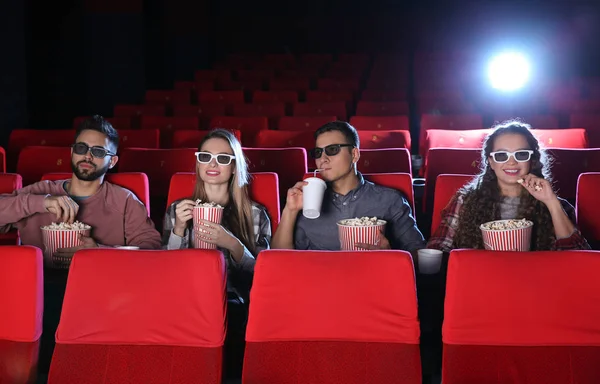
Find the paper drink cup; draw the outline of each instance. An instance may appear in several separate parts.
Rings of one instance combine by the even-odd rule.
[[[327,187],[325,181],[316,177],[310,177],[303,180],[309,184],[303,187],[303,216],[309,219],[314,219],[319,218],[324,194]]]
[[[349,251],[358,250],[364,250],[364,249],[356,246],[356,244],[361,244],[379,245],[381,240],[381,232],[385,230],[386,221],[380,220],[381,224],[365,226],[356,226],[344,225],[339,222],[337,223],[341,250]]]
[[[419,272],[422,274],[435,274],[440,271],[443,253],[442,251],[434,249],[419,249],[418,252],[418,260]]]
[[[46,266],[55,268],[68,269],[71,262],[71,257],[63,257],[55,256],[56,249],[76,247],[82,245],[80,238],[81,235],[86,236],[90,236],[90,230],[73,230],[65,229],[61,230],[45,229],[41,229],[42,233],[44,248],[44,260]]]
[[[502,230],[489,230],[484,228],[485,225],[493,222],[489,222],[481,225],[480,227],[482,234],[485,250],[502,251],[529,251],[530,249],[533,223],[527,226],[522,228]],[[513,220],[500,220],[494,222],[507,222]]]
[[[195,206],[193,212],[194,232],[202,230],[203,225],[199,223],[201,219],[209,221],[217,224],[221,224],[223,213],[223,208],[219,207],[209,207]],[[215,249],[217,248],[216,244],[212,244],[204,241],[200,238],[194,233],[193,238],[194,248],[201,249]]]

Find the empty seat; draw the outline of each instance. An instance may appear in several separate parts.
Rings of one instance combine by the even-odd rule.
[[[72,145],[75,140],[75,130],[44,130],[22,129],[16,129],[11,131],[7,151],[7,160],[9,164],[9,170],[15,170],[20,151],[27,146],[54,146],[67,147]]]
[[[548,148],[588,148],[588,141],[585,129],[578,129],[572,128],[570,129],[532,129],[531,132],[538,140],[543,147]]]
[[[0,260],[2,267],[0,274],[0,288],[3,293],[0,297],[0,307],[3,313],[0,319],[0,383],[27,384],[36,382],[40,338],[42,333],[43,304],[43,258],[41,249],[30,246],[0,246]]]
[[[114,128],[118,130],[125,129],[132,129],[132,122],[130,117],[104,117],[104,119],[110,123]],[[73,129],[77,129],[82,122],[92,116],[78,116],[73,119]]]
[[[373,131],[378,130],[410,130],[409,121],[408,116],[352,116],[350,119],[350,124],[354,126],[358,130],[369,130]]]
[[[22,149],[19,155],[17,166],[17,173],[21,175],[23,179],[23,185],[28,185],[39,181],[45,173],[62,172],[72,172],[71,161],[71,147],[36,147],[30,146]]]
[[[358,134],[360,141],[360,145],[361,149],[373,149],[396,148],[406,148],[410,150],[411,146],[411,141],[410,132],[407,130],[381,130],[375,131],[359,130]]]
[[[293,116],[336,116],[340,120],[345,120],[347,115],[347,111],[346,107],[345,102],[307,102],[303,103],[298,103],[294,104],[293,109]]]
[[[254,146],[254,141],[257,133],[263,130],[269,130],[269,122],[267,117],[258,117],[260,116],[248,117],[220,116],[218,117],[213,117],[210,122],[209,126],[211,129],[216,128],[222,128],[230,130],[239,130],[242,134],[244,138],[246,146]]]
[[[150,104],[175,105],[173,104],[190,104],[191,100],[190,96],[190,92],[185,90],[147,90],[145,94],[145,103]]]
[[[591,148],[600,148],[600,114],[592,113],[585,114],[574,114],[570,115],[570,122],[569,127],[578,127],[586,129],[586,133],[588,138],[588,146]]]
[[[428,150],[431,148],[482,148],[484,140],[492,131],[488,129],[470,130],[445,130],[431,129],[426,131],[426,138],[425,142],[421,143],[420,150],[421,155],[426,158]]]
[[[217,102],[230,104],[237,103],[244,103],[244,94],[242,90],[235,90],[231,91],[198,91],[198,100],[200,104],[208,102],[211,103]]]
[[[553,178],[553,186],[559,196],[570,201],[571,203],[575,204],[577,182],[579,175],[588,172],[600,172],[600,149],[574,149],[552,148],[547,151],[552,159],[552,164],[551,171]]]
[[[434,234],[440,224],[442,217],[442,210],[444,210],[455,194],[474,177],[473,175],[453,174],[439,174],[435,184],[431,229],[431,234]]]
[[[354,95],[352,91],[325,91],[320,90],[316,91],[307,91],[305,97],[306,95],[306,101],[311,102],[319,102],[342,101],[348,103],[352,103],[354,99]]]
[[[9,194],[18,189],[22,188],[22,179],[20,175],[12,173],[0,173],[0,194]],[[4,233],[0,233],[0,246],[5,245],[19,245],[20,243],[19,235],[17,230],[11,230],[10,232]]]
[[[173,114],[177,117],[196,117],[199,119],[200,129],[208,129],[209,125],[210,119],[217,116],[223,116],[227,114],[227,103],[217,102],[202,103],[199,105],[175,105],[173,108]]]
[[[403,101],[387,102],[381,102],[359,101],[357,107],[356,114],[362,116],[388,116],[409,115],[409,110],[408,103]]]
[[[304,130],[315,131],[322,126],[330,122],[338,120],[336,116],[316,116],[312,117],[306,116],[286,116],[280,118],[278,122],[278,130]]]
[[[263,130],[256,135],[255,146],[258,148],[275,148],[298,147],[306,148],[307,152],[316,145],[315,144],[312,131],[285,131]]]
[[[481,115],[475,114],[450,114],[446,115],[428,114],[423,114],[421,117],[419,135],[419,143],[424,143],[426,139],[426,131],[431,129],[446,130],[469,130],[484,129]]]
[[[363,173],[411,173],[411,160],[410,151],[406,148],[396,148],[392,149],[361,149],[359,161],[357,163],[357,169]]]
[[[199,129],[200,123],[198,117],[185,117],[179,116],[175,117],[155,116],[141,116],[140,125],[142,130],[158,130],[160,133],[160,143],[163,148],[171,148],[172,146],[173,132],[179,130],[190,130]]]
[[[474,111],[475,107],[471,103],[459,98],[419,98],[418,103],[418,114],[431,114],[435,113],[452,114],[469,113]]]
[[[445,384],[513,383],[517,384],[534,383],[555,384],[574,383],[591,384],[600,382],[600,327],[598,306],[591,304],[600,302],[600,281],[597,276],[600,260],[598,253],[593,251],[531,252],[496,252],[477,250],[458,250],[451,253],[448,266],[443,331],[443,357],[442,380]]]
[[[251,180],[249,186],[249,194],[251,199],[265,207],[269,216],[271,223],[271,230],[274,234],[280,220],[280,208],[279,187],[278,174],[270,172],[261,172],[257,173],[251,173]],[[195,188],[196,180],[196,174],[191,172],[185,173],[175,173],[171,178],[167,202],[167,208],[176,200],[192,197]]]
[[[135,251],[112,249],[87,249],[77,252],[71,263],[49,376],[49,383],[79,383],[86,382],[109,383],[153,383],[221,383],[223,346],[225,337],[226,285],[226,266],[222,254],[217,250]]]
[[[323,78],[318,80],[317,85],[317,89],[321,91],[348,91],[357,92],[360,88],[360,77],[345,78],[341,77],[339,78]]]
[[[148,148],[159,148],[160,138],[160,131],[157,129],[148,129],[144,130],[118,130],[119,138],[119,149],[131,147]]]
[[[577,187],[576,206],[576,210],[577,224],[583,235],[589,242],[593,249],[598,249],[600,245],[600,206],[597,202],[598,193],[600,190],[600,173],[596,172],[584,173],[579,175]]]
[[[173,132],[172,143],[172,148],[197,148],[202,140],[210,131],[188,130],[179,130]],[[232,131],[238,140],[242,143],[242,136],[240,130],[229,130]]]
[[[278,250],[267,250],[258,258],[251,296],[242,381],[247,384],[276,383],[280,384],[364,383],[380,384],[403,383],[420,383],[422,379],[419,349],[419,327],[413,265],[410,253],[398,251],[344,252]],[[375,286],[378,292],[395,292],[391,295],[373,294],[371,287]]]
[[[298,91],[293,91],[284,90],[282,91],[254,91],[252,102],[275,102],[294,103],[298,102]]]
[[[278,117],[285,116],[285,102],[254,102],[252,103],[248,103],[234,104],[233,109],[233,115],[239,117],[252,117],[256,116],[273,117]]]
[[[500,123],[507,120],[511,120],[517,118],[526,123],[530,125],[535,129],[555,129],[560,128],[558,116],[554,115],[528,115],[526,114],[524,115],[516,113],[518,114],[510,114],[494,115],[493,120]],[[571,127],[586,127],[579,125],[571,125]]]
[[[361,101],[380,102],[388,102],[407,101],[407,90],[397,90],[393,91],[379,90],[367,89],[362,92],[361,97]]]

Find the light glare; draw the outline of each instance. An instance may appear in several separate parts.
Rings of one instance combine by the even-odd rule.
[[[494,58],[489,65],[488,74],[493,88],[505,91],[512,91],[523,87],[529,78],[530,68],[528,61],[522,54],[516,53],[504,53]]]

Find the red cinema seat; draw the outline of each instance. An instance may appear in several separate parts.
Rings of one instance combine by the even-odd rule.
[[[600,206],[597,202],[598,191],[600,191],[600,173],[596,172],[584,173],[579,175],[577,187],[576,208],[577,224],[583,235],[594,249],[598,249],[598,245],[600,245]]]
[[[104,119],[110,123],[114,128],[118,130],[127,129],[127,130],[132,128],[132,123],[130,117],[104,117]],[[73,119],[73,129],[77,129],[82,122],[92,116],[80,116]]]
[[[137,172],[121,172],[119,173],[107,173],[105,180],[113,184],[118,185],[129,190],[134,193],[137,198],[145,205],[149,215],[150,213],[150,203],[148,178],[145,173]],[[43,175],[41,180],[48,180],[53,181],[71,179],[73,173],[48,173]]]
[[[446,207],[456,193],[474,177],[473,175],[451,174],[439,174],[437,178],[435,186],[433,208],[431,227],[431,234],[434,234],[440,224],[442,217],[442,212]]]
[[[173,383],[190,384],[200,382],[218,384],[222,379],[222,358],[225,335],[226,292],[226,266],[222,253],[215,250],[135,251],[112,249],[88,249],[77,252],[71,264],[60,321],[56,334],[56,343],[51,364],[48,383]]]
[[[433,206],[433,200],[437,177],[441,174],[455,174],[474,175],[480,172],[481,149],[438,148],[432,148],[428,151],[427,158],[427,167],[425,173],[425,189],[423,199],[423,206],[424,212],[430,212]]]
[[[410,150],[411,146],[411,141],[410,132],[407,130],[382,130],[374,131],[360,130],[358,133],[361,149],[373,149],[396,148],[406,148]]]
[[[525,123],[529,124],[532,128],[537,129],[556,129],[560,128],[558,116],[554,115],[537,115],[503,114],[501,115],[494,115],[493,120],[499,123],[517,118]],[[573,127],[584,127],[579,125],[570,125]]]
[[[378,174],[363,174],[365,179],[379,185],[397,190],[403,193],[410,205],[414,216],[416,218],[414,198],[414,193],[411,174],[407,173],[380,173]]]
[[[198,91],[198,99],[200,106],[204,103],[228,103],[226,104],[243,103],[244,101],[244,92],[241,90],[235,90],[231,91]]]
[[[570,201],[571,203],[575,203],[577,182],[580,174],[588,172],[600,172],[600,149],[576,149],[550,148],[548,153],[552,159],[551,171],[553,179],[553,186],[559,196]]]
[[[354,99],[354,95],[352,91],[325,91],[320,90],[316,91],[307,91],[305,97],[306,95],[306,101],[311,102],[321,102],[342,101],[347,103],[351,103]]]
[[[410,151],[405,148],[395,148],[393,149],[361,149],[359,161],[357,163],[357,167],[360,172],[369,174],[378,173],[412,173]]]
[[[380,102],[388,102],[407,101],[407,91],[405,90],[388,91],[382,90],[377,90],[367,89],[362,92],[361,97],[361,101]]]
[[[419,347],[419,326],[413,264],[409,253],[401,251],[342,252],[279,250],[263,251],[257,261],[251,297],[243,374],[244,384],[261,384],[268,383],[289,384],[301,382],[305,384],[340,383],[400,384],[422,383]],[[395,292],[392,297],[374,292]]]
[[[7,149],[7,157],[9,165],[9,170],[15,170],[20,152],[20,151],[27,146],[46,146],[67,147],[72,145],[75,140],[75,130],[44,130],[22,129],[16,129],[11,131]]]
[[[294,103],[298,102],[298,91],[289,91],[286,90],[282,91],[254,91],[252,102],[275,102]]]
[[[159,130],[160,134],[160,142],[163,148],[171,148],[172,142],[173,132],[179,130],[190,130],[199,129],[200,123],[198,117],[182,117],[180,116],[176,117],[154,116],[141,116],[140,125],[142,130]]]
[[[295,116],[286,116],[280,118],[278,122],[278,129],[282,131],[286,131],[307,130],[313,132],[322,126],[330,122],[338,120],[336,116],[317,116],[313,117]]]
[[[586,148],[589,146],[585,129],[578,129],[572,128],[570,129],[532,129],[531,132],[545,148]]]
[[[166,110],[165,105],[153,105],[147,104],[145,105],[116,105],[113,112],[115,117],[124,117],[133,118],[138,117],[143,115],[150,116],[165,116]]]
[[[492,131],[488,129],[468,130],[462,130],[458,131],[454,130],[442,130],[432,129],[426,131],[426,140],[422,145],[420,151],[422,156],[426,158],[427,153],[430,148],[482,148],[484,140]]]
[[[421,116],[419,136],[419,143],[424,143],[426,140],[426,131],[431,129],[446,130],[475,130],[484,129],[483,125],[482,116],[477,114],[455,114],[447,115],[425,114]]]
[[[294,104],[293,109],[293,116],[335,116],[341,120],[345,120],[347,115],[346,102],[305,102],[303,103],[298,103]]]
[[[9,194],[18,189],[22,188],[22,179],[20,175],[11,173],[0,173],[0,194]],[[6,233],[0,233],[0,246],[7,245],[20,245],[20,240],[18,231],[12,230]]]
[[[257,116],[253,117],[240,117],[221,116],[212,118],[209,125],[210,129],[217,128],[222,128],[230,130],[239,130],[244,137],[246,147],[247,146],[254,146],[254,141],[258,132],[269,129],[269,122],[267,117],[261,117]]]
[[[589,113],[587,114],[574,114],[570,115],[570,122],[569,127],[578,127],[585,128],[587,135],[590,148],[600,148],[600,114]]]
[[[3,147],[0,147],[0,173],[5,173],[6,171],[6,153]]]
[[[249,193],[252,200],[264,206],[266,209],[270,219],[272,232],[274,234],[280,220],[280,203],[279,196],[278,177],[276,173],[269,172],[251,173],[251,180],[249,186]],[[192,197],[194,191],[196,180],[196,173],[176,173],[171,177],[167,202],[167,208],[175,201],[186,198]]]
[[[41,249],[30,246],[0,246],[0,259],[2,266],[0,273],[0,288],[4,294],[0,295],[0,306],[4,314],[0,317],[0,383],[27,384],[36,382],[40,339],[42,332],[43,304],[43,258]]]
[[[253,117],[258,116],[271,117],[280,117],[285,116],[285,102],[254,102],[252,103],[246,103],[234,104],[233,109],[233,115],[239,117]]]
[[[315,142],[312,131],[285,131],[263,130],[258,133],[255,142],[257,148],[275,148],[298,147],[305,148],[307,151],[314,147]]]
[[[531,252],[498,252],[478,250],[458,250],[451,253],[448,267],[443,330],[443,356],[442,383],[449,384],[512,383],[517,384],[535,383],[554,384],[574,383],[591,384],[600,382],[600,324],[597,320],[600,316],[600,308],[592,303],[600,302],[600,280],[597,276],[600,260],[598,253],[593,251]]]
[[[435,97],[431,98],[427,97],[420,97],[418,101],[418,110],[420,114],[426,113],[428,114],[433,113],[456,114],[473,112],[475,108],[471,103],[459,98],[441,98]]]
[[[200,129],[208,129],[210,120],[214,117],[219,116],[223,116],[227,114],[227,103],[213,102],[215,103],[202,103],[199,105],[175,105],[173,108],[173,113],[175,117],[196,117],[199,119]]]
[[[24,186],[34,183],[40,180],[45,173],[60,172],[72,172],[71,161],[71,147],[36,147],[30,146],[22,149],[19,155],[19,159],[17,165],[17,173],[22,176]]]
[[[404,101],[388,102],[380,102],[360,101],[357,105],[357,109],[356,114],[362,116],[388,116],[409,115],[409,108],[408,103]]]
[[[145,94],[145,104],[156,104],[169,105],[169,106],[177,104],[190,104],[191,100],[190,96],[190,92],[185,90],[147,90]]]
[[[248,161],[248,165],[250,172],[254,173],[261,172],[275,172],[278,176],[281,207],[285,204],[287,192],[295,183],[301,180],[303,176],[307,171],[307,153],[305,148],[244,148],[244,153]]]
[[[352,116],[350,119],[350,124],[354,126],[358,130],[368,130],[372,131],[379,130],[410,130],[410,128],[408,116]]]
[[[210,131],[188,130],[181,130],[179,131],[174,131],[173,134],[172,144],[172,148],[198,148],[201,141]],[[241,132],[237,130],[229,130],[232,131],[238,140],[242,142]]]
[[[157,129],[135,130],[118,130],[119,138],[119,149],[127,148],[131,147],[146,148],[159,148],[160,136],[160,131]]]

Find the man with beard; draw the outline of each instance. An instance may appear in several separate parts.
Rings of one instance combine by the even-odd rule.
[[[131,191],[105,181],[104,177],[108,170],[114,167],[118,160],[117,151],[119,139],[117,131],[106,120],[97,115],[86,120],[78,127],[71,153],[72,176],[70,180],[50,181],[42,181],[25,187],[10,194],[0,195],[0,232],[6,232],[13,227],[19,230],[22,243],[43,248],[42,234],[40,227],[56,222],[72,223],[76,220],[92,226],[91,237],[82,237],[82,246],[75,248],[61,249],[56,252],[65,257],[82,248],[109,246],[136,246],[142,249],[159,249],[161,245],[160,235],[148,215],[146,207]]]

